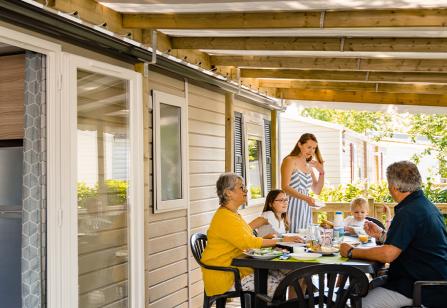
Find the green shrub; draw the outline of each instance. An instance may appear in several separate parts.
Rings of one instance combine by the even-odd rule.
[[[127,203],[127,199],[128,183],[126,180],[106,180],[104,184],[104,192],[102,193],[106,195],[106,205],[122,205]],[[93,187],[89,186],[84,182],[78,182],[77,187],[78,207],[85,208],[87,203],[89,199],[98,197],[99,191],[97,182]]]
[[[381,181],[383,182],[369,185],[365,193],[365,183],[360,183],[341,185],[335,187],[325,186],[319,196],[318,199],[328,202],[349,202],[356,197],[362,196],[366,198],[373,198],[377,202],[382,202],[387,203],[394,202],[388,190],[387,181]],[[424,183],[422,188],[428,199],[435,203],[447,203],[447,189],[437,188],[428,178],[428,182]]]

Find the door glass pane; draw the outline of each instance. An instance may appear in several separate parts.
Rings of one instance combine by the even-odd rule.
[[[160,142],[161,148],[161,191],[162,201],[180,199],[182,198],[182,176],[181,129],[181,108],[176,106],[160,103]]]
[[[110,307],[128,307],[129,270],[128,221],[129,154],[128,81],[78,69],[77,78],[77,161],[78,227],[79,307]]]
[[[249,138],[248,141],[249,163],[249,169],[248,173],[249,187],[251,199],[255,199],[260,198],[264,196],[263,185],[262,154],[261,150],[262,148],[262,142],[259,140]]]

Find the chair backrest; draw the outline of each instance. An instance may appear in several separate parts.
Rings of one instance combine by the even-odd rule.
[[[374,223],[380,227],[381,228],[385,230],[386,229],[383,223],[378,219],[373,217],[367,216],[366,215],[365,219]]]
[[[203,252],[207,244],[207,235],[200,233],[196,233],[192,235],[190,239],[190,244],[192,252],[193,255],[198,264],[202,265],[201,259],[202,255]]]
[[[273,300],[281,305],[278,306],[311,307],[318,305],[318,307],[337,308],[345,307],[348,299],[351,299],[351,307],[357,307],[361,300],[368,292],[368,280],[365,274],[360,270],[350,266],[326,264],[320,264],[302,268],[289,273],[280,283],[274,293]],[[286,296],[288,287],[293,288],[296,294],[296,298],[286,300]]]

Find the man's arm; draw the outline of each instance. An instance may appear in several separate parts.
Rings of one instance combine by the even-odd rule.
[[[385,245],[381,246],[367,248],[353,248],[352,253],[352,258],[369,260],[374,261],[378,261],[382,263],[389,263],[395,260],[400,254],[402,250],[395,246],[391,245]],[[340,246],[340,253],[343,257],[347,257],[349,249],[354,247],[350,245],[343,242]]]

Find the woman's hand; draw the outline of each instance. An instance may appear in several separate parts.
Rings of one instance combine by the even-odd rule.
[[[313,160],[309,162],[309,165],[314,168],[317,169],[317,170],[320,174],[324,174],[324,168],[323,163],[319,163],[318,161],[314,160]]]
[[[346,233],[355,234],[356,234],[355,230],[351,227],[347,226],[345,226],[345,229],[344,227]]]
[[[295,236],[284,236],[283,239],[284,242],[289,242],[304,243],[304,239],[298,235],[293,235]]]
[[[309,206],[315,206],[315,199],[311,197],[307,196],[305,196],[307,197],[303,200],[308,203]]]

